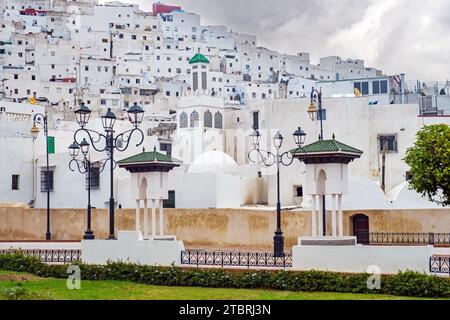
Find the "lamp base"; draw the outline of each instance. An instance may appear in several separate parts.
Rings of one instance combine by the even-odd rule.
[[[87,230],[89,231],[85,231],[85,233],[83,237],[84,240],[94,240],[95,238],[93,231]]]
[[[283,257],[285,256],[284,249],[284,237],[282,232],[280,231],[276,231],[273,239],[274,241],[274,257]]]

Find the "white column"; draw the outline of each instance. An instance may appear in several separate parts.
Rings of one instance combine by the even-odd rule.
[[[160,236],[163,236],[164,234],[164,227],[163,204],[163,200],[159,200],[159,228]]]
[[[323,212],[323,205],[322,196],[320,195],[318,195],[319,205],[319,225],[318,236],[323,236],[323,224],[324,224],[322,212]]]
[[[338,195],[338,218],[339,232],[339,236],[343,237],[344,236],[343,227],[343,219],[342,202],[342,195]]]
[[[312,236],[315,237],[318,235],[317,232],[317,223],[316,206],[316,195],[312,195],[312,213],[311,217],[312,221],[311,225],[312,229]]]
[[[146,198],[144,201],[144,237],[147,237],[148,235],[148,201]]]
[[[337,236],[337,232],[336,215],[336,203],[335,205],[336,199],[336,195],[331,195],[332,213],[332,218],[331,216],[332,222],[332,236],[335,237]]]
[[[156,236],[156,215],[155,200],[151,200],[152,202],[152,235],[153,237]]]
[[[136,231],[140,231],[140,200],[136,200]]]

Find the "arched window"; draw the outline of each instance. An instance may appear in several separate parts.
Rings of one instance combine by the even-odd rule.
[[[182,112],[180,116],[180,128],[187,128],[188,126],[188,117],[186,113],[187,112]]]
[[[199,116],[198,112],[194,111],[193,111],[190,116],[190,127],[198,127],[199,123]]]
[[[221,113],[220,112],[216,112],[214,118],[214,122],[215,126],[213,126],[217,129],[222,129],[223,127],[223,118]]]
[[[212,128],[213,127],[213,123],[212,114],[208,109],[204,114],[204,127],[208,128]]]

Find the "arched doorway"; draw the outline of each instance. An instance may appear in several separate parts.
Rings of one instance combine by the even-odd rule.
[[[357,215],[352,217],[353,223],[353,236],[357,236],[357,243],[360,244],[366,245],[370,244],[369,233],[369,219],[366,215],[360,214]]]

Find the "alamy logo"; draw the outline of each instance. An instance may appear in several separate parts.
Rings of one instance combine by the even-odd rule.
[[[81,288],[81,271],[79,267],[80,266],[72,265],[68,267],[67,272],[68,276],[67,281],[67,288],[70,290],[80,290]]]
[[[372,265],[367,268],[367,273],[372,275],[367,279],[367,288],[370,290],[380,290],[381,288],[381,271],[380,267],[375,265]]]

